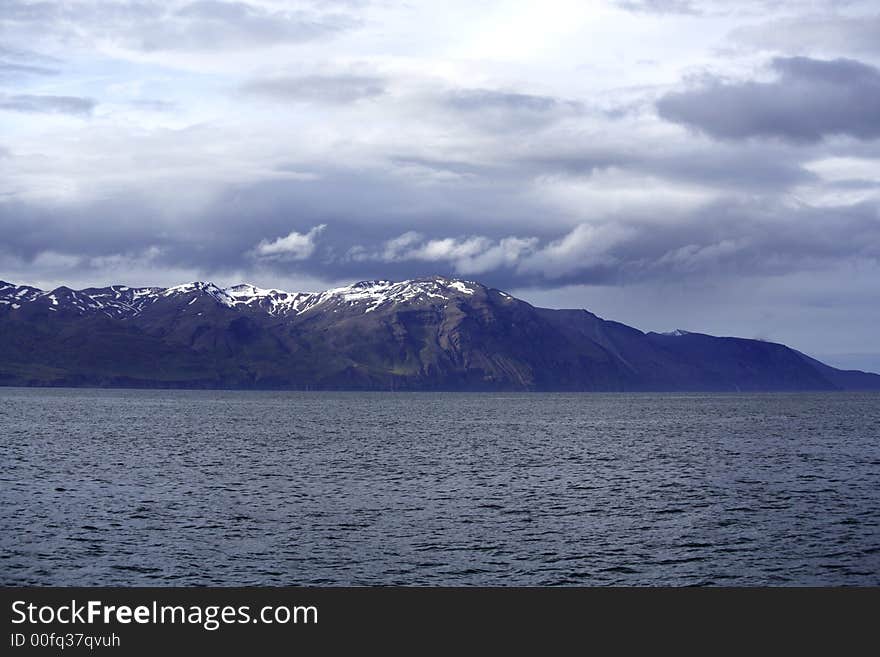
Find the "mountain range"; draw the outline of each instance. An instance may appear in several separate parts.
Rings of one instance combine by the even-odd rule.
[[[76,290],[63,286],[50,291],[0,281],[0,385],[214,388],[405,390],[696,391],[880,390],[880,375],[835,369],[779,343],[687,332],[647,333],[584,311],[537,308],[502,291],[469,281],[436,276],[404,281],[367,281],[318,293],[295,293],[243,284],[225,288],[203,281],[166,288],[114,286]]]

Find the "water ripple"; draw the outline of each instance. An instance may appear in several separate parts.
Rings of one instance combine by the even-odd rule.
[[[663,395],[314,393],[44,390],[0,388],[0,456],[4,465],[0,493],[0,583],[48,585],[432,585],[880,585],[880,394]]]

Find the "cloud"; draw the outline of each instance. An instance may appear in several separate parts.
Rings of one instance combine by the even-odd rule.
[[[791,53],[815,53],[816,51],[836,54],[849,53],[860,55],[880,53],[880,14],[856,16],[850,16],[835,14],[788,17],[759,24],[739,27],[732,31],[731,39],[742,44],[785,51]]]
[[[312,102],[336,104],[347,104],[361,99],[379,96],[385,93],[385,84],[382,78],[370,76],[350,75],[313,75],[311,76],[276,77],[251,80],[243,85],[242,89],[245,93],[281,102]]]
[[[479,237],[470,237],[462,240],[451,238],[447,238],[431,240],[406,254],[402,259],[413,259],[431,261],[454,260],[464,260],[479,254],[487,248],[490,242],[485,238]]]
[[[507,92],[489,89],[464,89],[451,92],[446,96],[446,103],[455,109],[466,112],[481,112],[489,110],[504,110],[513,112],[534,113],[543,113],[555,111],[561,108],[577,108],[577,104],[564,102],[552,97],[520,93]]]
[[[54,75],[59,72],[55,69],[51,69],[46,67],[12,62],[0,60],[0,78],[22,75]]]
[[[836,182],[855,182],[862,181],[880,183],[880,158],[838,157],[830,157],[806,163],[804,167],[826,179]]]
[[[648,175],[669,191],[674,191],[683,186],[695,186],[721,193],[742,191],[748,193],[779,193],[796,185],[816,181],[816,174],[803,166],[804,154],[802,148],[784,143],[750,142],[707,142],[700,140],[659,148],[646,143],[644,150],[638,153],[627,152],[623,147],[618,152],[595,150],[587,146],[581,152],[573,151],[558,157],[546,156],[534,160],[534,165],[548,172],[559,173],[585,181],[594,180],[598,189],[618,193],[609,184],[609,172],[619,171],[628,175],[634,186],[646,189],[644,177]],[[649,200],[656,206],[659,199],[655,196]]]
[[[357,245],[348,251],[348,258],[357,261],[379,261],[388,263],[414,261],[449,264],[458,273],[464,275],[475,275],[516,265],[523,255],[534,250],[538,242],[538,238],[504,237],[497,240],[482,236],[453,237],[430,239],[415,231],[409,231],[386,241],[380,250],[372,252],[361,245]]]
[[[352,22],[343,16],[323,15],[313,15],[298,11],[275,11],[245,2],[222,2],[218,0],[201,0],[187,4],[176,11],[164,15],[157,22],[157,31],[144,30],[138,41],[143,50],[211,50],[220,45],[236,48],[264,47],[271,44],[287,42],[307,42],[352,27]]]
[[[174,102],[157,99],[136,99],[128,102],[129,105],[135,108],[147,111],[163,113],[171,112],[179,108],[178,104]]]
[[[613,250],[629,241],[638,242],[644,233],[632,226],[610,223],[596,225],[580,224],[558,239],[543,242],[537,237],[508,236],[497,238],[477,235],[428,239],[417,231],[409,231],[386,241],[381,249],[373,251],[359,245],[349,251],[349,258],[359,261],[377,260],[384,262],[396,262],[417,261],[447,264],[458,275],[480,275],[507,269],[512,277],[533,282],[539,280],[548,281],[575,276],[589,276],[598,269],[607,269],[619,264],[626,255],[616,256]],[[694,257],[694,253],[686,249],[679,258]],[[663,254],[657,254],[658,264],[663,264]],[[711,248],[701,247],[705,254],[711,253]],[[701,248],[693,245],[695,251]]]
[[[283,43],[301,43],[332,36],[357,25],[358,21],[346,14],[323,10],[320,3],[305,4],[296,9],[268,7],[257,2],[213,0],[146,2],[142,0],[119,0],[112,2],[93,0],[66,3],[40,2],[33,3],[22,0],[4,0],[0,13],[0,26],[7,26],[15,32],[29,26],[41,35],[52,34],[64,42],[90,46],[99,41],[114,43],[130,49],[145,51],[219,51],[264,48]]]
[[[399,236],[386,241],[382,253],[378,258],[383,261],[388,262],[407,259],[406,254],[410,252],[424,242],[424,236],[416,231],[409,231]]]
[[[0,46],[0,80],[7,78],[18,78],[28,76],[45,76],[56,75],[60,72],[57,67],[58,61],[53,58],[44,56],[29,50],[11,48]]]
[[[877,201],[812,207],[792,197],[728,196],[705,206],[663,214],[620,214],[601,220],[565,225],[566,218],[523,197],[501,195],[490,187],[478,192],[469,185],[455,191],[409,187],[393,177],[348,178],[326,171],[316,180],[293,184],[281,181],[245,185],[231,190],[196,210],[168,212],[155,194],[140,198],[110,197],[85,204],[36,204],[0,200],[0,278],[21,282],[52,280],[124,282],[131,284],[173,283],[188,280],[262,280],[265,285],[280,287],[289,280],[340,282],[380,278],[403,279],[435,273],[467,277],[501,289],[547,290],[572,285],[623,286],[638,285],[705,286],[746,277],[767,278],[833,269],[838,272],[855,262],[880,263],[880,205]],[[870,171],[870,163],[819,160],[811,166],[823,176],[807,184],[819,187]],[[444,196],[450,203],[438,216],[422,213],[425,206],[433,211]],[[487,208],[494,205],[506,215],[497,222],[488,221]],[[65,265],[40,253],[60,251],[71,258]],[[118,254],[141,256],[129,271]],[[290,231],[290,217],[296,214],[299,225],[315,228]],[[566,303],[591,307],[591,299]],[[320,220],[332,220],[332,232]]]
[[[667,265],[679,272],[696,272],[705,270],[705,268],[742,251],[749,245],[745,239],[724,239],[718,242],[709,244],[688,244],[671,250],[662,255],[657,261],[657,265]]]
[[[568,202],[549,207],[526,180],[502,190],[493,183],[458,182],[438,187],[414,185],[396,176],[323,170],[315,180],[281,180],[235,185],[215,197],[182,208],[180,195],[194,185],[178,183],[165,195],[160,184],[138,196],[117,193],[78,202],[0,200],[0,250],[27,260],[52,245],[64,244],[67,252],[92,260],[101,256],[134,252],[153,244],[162,251],[151,261],[156,270],[202,270],[201,278],[227,272],[246,272],[258,265],[269,279],[297,274],[326,280],[397,279],[435,273],[469,276],[501,288],[579,284],[678,281],[697,276],[775,275],[858,258],[880,259],[880,190],[864,188],[857,199],[835,198],[835,186],[861,179],[870,171],[870,158],[857,162],[820,158],[811,161],[811,174],[788,195],[739,193],[736,188],[707,202],[678,204],[659,198],[663,182],[657,178],[648,192],[637,176],[632,187],[642,184],[643,192],[636,196],[624,182],[601,176],[589,184],[586,199],[595,197],[597,189],[614,182],[609,193],[620,206],[603,208],[601,216],[575,192]],[[20,156],[13,152],[0,166],[15,172]],[[290,231],[290,216],[297,216],[299,225],[315,228]],[[332,223],[332,233],[321,227]]]
[[[0,94],[0,110],[14,111],[28,113],[44,113],[77,115],[82,116],[89,115],[97,104],[94,99],[70,96],[15,94]]]
[[[441,268],[444,273],[477,277],[504,288],[527,286],[546,288],[566,284],[618,284],[639,282],[685,280],[692,277],[737,273],[742,275],[773,274],[822,267],[853,251],[850,246],[831,243],[822,222],[833,221],[836,231],[859,236],[861,257],[880,259],[880,224],[876,208],[866,204],[857,210],[847,208],[809,209],[722,202],[668,224],[618,221],[579,224],[553,240],[536,237],[474,235],[429,238],[417,231],[407,231],[375,247],[359,244],[348,250],[346,261],[364,264],[374,262],[400,266],[409,263],[408,275],[415,276]]]
[[[497,243],[491,244],[480,253],[457,263],[457,270],[464,275],[478,275],[483,273],[511,267],[518,264],[523,258],[534,251],[539,241],[538,238],[504,237],[497,241]]]
[[[305,260],[315,252],[317,236],[327,227],[324,223],[314,227],[306,233],[292,231],[287,235],[271,241],[263,240],[254,248],[253,253],[257,258],[285,260]]]
[[[617,0],[614,4],[618,7],[627,11],[643,13],[670,14],[677,14],[696,15],[700,13],[695,7],[693,2],[689,0]]]
[[[770,82],[727,82],[711,77],[704,78],[697,88],[667,94],[657,101],[658,114],[665,120],[691,127],[721,139],[742,139],[754,137],[768,137],[800,142],[814,142],[833,135],[845,135],[864,140],[880,137],[880,69],[850,59],[820,60],[803,57],[775,58],[771,65],[778,77]]]
[[[738,0],[734,3],[729,0],[611,0],[613,5],[623,10],[635,13],[665,15],[704,16],[766,16],[775,12],[794,13],[805,13],[809,11],[819,11],[834,12],[858,3],[858,0]]]
[[[857,256],[868,261],[880,262],[880,214],[875,203],[819,208],[754,200],[735,202],[727,199],[677,218],[675,222],[659,223],[621,220],[579,224],[557,237],[471,235],[429,238],[417,231],[407,231],[376,246],[359,244],[349,250],[346,261],[363,264],[377,262],[400,266],[409,262],[408,275],[421,275],[440,266],[444,272],[478,277],[498,286],[508,288],[526,286],[544,288],[572,284],[620,284],[685,281],[696,276],[714,278],[735,275],[778,275],[789,272],[817,270]],[[851,235],[859,246],[829,239],[829,232]]]
[[[470,124],[497,132],[502,131],[525,131],[547,125],[568,117],[574,117],[584,113],[583,103],[544,95],[538,95],[484,88],[475,89],[456,89],[442,95],[437,99],[440,106],[453,112],[456,120],[466,119]]]
[[[554,241],[529,256],[520,266],[521,271],[527,273],[537,273],[545,279],[554,279],[575,273],[615,264],[619,259],[613,252],[614,248],[634,236],[635,232],[633,228],[618,224],[609,224],[597,225],[582,224],[577,226],[562,238]]]

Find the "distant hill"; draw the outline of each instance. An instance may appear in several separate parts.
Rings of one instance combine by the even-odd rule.
[[[168,288],[115,286],[78,290],[62,287],[50,291],[0,282],[0,385],[222,388],[429,390],[671,391],[880,390],[880,375],[838,370],[780,344],[678,331],[669,334],[647,333],[584,311],[540,309],[498,290],[471,281],[432,277],[398,282],[368,281],[317,293],[292,293],[245,284],[224,288],[203,281]]]

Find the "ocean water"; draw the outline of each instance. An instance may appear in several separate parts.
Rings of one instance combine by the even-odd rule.
[[[0,583],[16,585],[880,585],[880,394],[514,394],[324,393],[31,389],[0,388]]]

